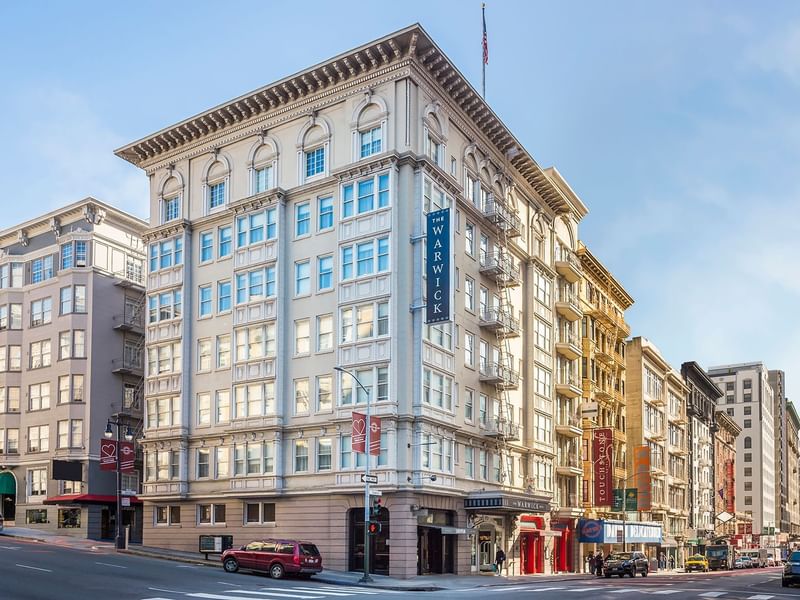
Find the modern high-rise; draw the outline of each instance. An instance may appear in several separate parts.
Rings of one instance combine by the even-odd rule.
[[[689,517],[690,539],[695,541],[689,545],[700,547],[713,539],[715,526],[714,497],[718,485],[724,484],[724,480],[719,480],[715,477],[714,460],[714,448],[715,414],[717,407],[717,401],[722,395],[715,383],[695,361],[682,363],[681,373],[688,388],[687,405],[687,442],[690,449],[688,471],[690,513]]]
[[[364,455],[353,451],[350,416],[369,401],[381,422],[380,455],[371,459],[383,505],[376,516],[382,530],[369,541],[373,570],[395,576],[490,570],[497,548],[505,548],[511,573],[548,571],[570,564],[564,542],[574,533],[574,505],[579,481],[577,433],[555,434],[556,423],[574,424],[580,387],[576,354],[555,347],[576,334],[574,321],[557,311],[558,293],[575,294],[582,269],[576,255],[579,222],[587,209],[555,169],[542,169],[422,28],[416,24],[210,109],[117,150],[118,155],[143,169],[150,179],[151,226],[146,233],[148,302],[145,429],[144,536],[148,545],[196,550],[198,533],[232,534],[235,545],[271,535],[310,539],[319,545],[329,568],[358,570],[363,565]],[[426,326],[426,212],[450,208],[452,319]]]
[[[148,223],[92,198],[87,198],[0,232],[0,499],[5,520],[20,526],[97,539],[114,538],[116,518],[116,475],[100,470],[100,445],[109,418],[138,427],[141,421],[142,352],[143,348],[144,248],[141,236]],[[131,526],[132,540],[141,539],[141,508],[134,499],[123,514],[123,524]],[[132,495],[139,491],[139,471],[135,471],[123,477],[123,489]]]
[[[736,508],[752,519],[752,533],[756,536],[762,535],[766,528],[774,530],[779,524],[776,509],[774,413],[774,392],[769,383],[768,371],[762,362],[754,362],[713,367],[708,370],[709,377],[716,382],[723,395],[718,401],[718,409],[723,410],[743,429],[737,439],[736,458]],[[769,534],[759,541],[762,547],[771,547],[775,545],[774,535],[769,539]]]
[[[687,553],[686,547],[689,510],[688,485],[687,406],[688,389],[679,372],[669,365],[655,345],[644,337],[634,337],[626,343],[626,378],[627,446],[632,450],[628,454],[628,473],[634,473],[633,452],[636,447],[649,446],[651,477],[651,508],[649,518],[663,524],[663,541],[657,551],[674,560],[676,566],[682,566]]]

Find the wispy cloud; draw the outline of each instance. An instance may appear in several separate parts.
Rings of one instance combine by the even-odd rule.
[[[780,74],[795,84],[800,85],[800,23],[794,23],[790,24],[766,39],[758,41],[748,48],[744,54],[749,63],[765,71]]]

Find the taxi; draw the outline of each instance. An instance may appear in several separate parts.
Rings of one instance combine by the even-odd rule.
[[[695,570],[706,572],[709,570],[708,560],[705,556],[698,554],[691,556],[686,560],[685,569],[687,572]]]

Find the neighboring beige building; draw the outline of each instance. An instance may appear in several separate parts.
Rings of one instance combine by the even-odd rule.
[[[620,512],[614,513],[611,506],[596,506],[594,495],[594,474],[596,458],[591,452],[594,428],[611,428],[613,432],[613,487],[618,490],[633,486],[626,469],[626,457],[625,340],[630,334],[630,327],[624,317],[625,311],[633,305],[633,299],[606,267],[581,243],[578,250],[583,272],[580,295],[581,327],[582,401],[596,410],[597,417],[584,417],[582,424],[583,459],[582,464],[583,480],[581,502],[587,517],[603,519],[623,518]],[[581,555],[594,550],[594,544],[583,547]]]
[[[146,545],[195,550],[199,533],[230,533],[237,545],[268,534],[315,540],[331,569],[359,569],[363,561],[363,456],[351,452],[351,411],[364,408],[366,397],[336,365],[354,370],[370,392],[382,424],[381,454],[373,464],[383,496],[382,532],[371,541],[374,570],[396,576],[490,570],[497,547],[505,547],[510,573],[551,571],[568,519],[572,519],[578,477],[576,444],[554,434],[556,422],[571,424],[580,391],[576,358],[557,351],[557,290],[578,282],[577,227],[587,209],[554,169],[542,170],[420,26],[414,25],[235,99],[121,148],[116,154],[142,168],[150,179],[151,226],[145,235],[149,248],[144,501]],[[424,325],[425,212],[452,208],[454,317],[452,323]]]
[[[115,532],[116,476],[99,470],[100,444],[108,419],[119,414],[135,428],[140,425],[143,339],[144,249],[141,236],[148,223],[92,198],[85,199],[0,232],[0,463],[0,503],[7,524],[96,539],[113,538]],[[135,504],[124,513],[124,523],[132,525],[132,540],[141,539],[141,507]],[[76,469],[80,480],[54,480],[54,461],[69,461]],[[139,471],[124,476],[123,489],[133,494],[139,491]]]
[[[688,453],[686,430],[687,421],[686,404],[688,389],[679,372],[670,366],[653,343],[643,337],[636,337],[626,343],[627,406],[628,472],[633,473],[632,451],[636,446],[649,445],[652,479],[650,520],[663,523],[663,543],[653,551],[675,559],[676,566],[682,566],[687,553],[685,545],[689,511],[687,459]]]

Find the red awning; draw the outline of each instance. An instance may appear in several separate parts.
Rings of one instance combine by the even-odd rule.
[[[116,504],[116,496],[110,495],[82,494],[74,494],[70,495],[64,495],[47,498],[43,503],[48,505],[63,504]],[[123,496],[130,498],[131,504],[140,504],[143,502],[135,496]]]

